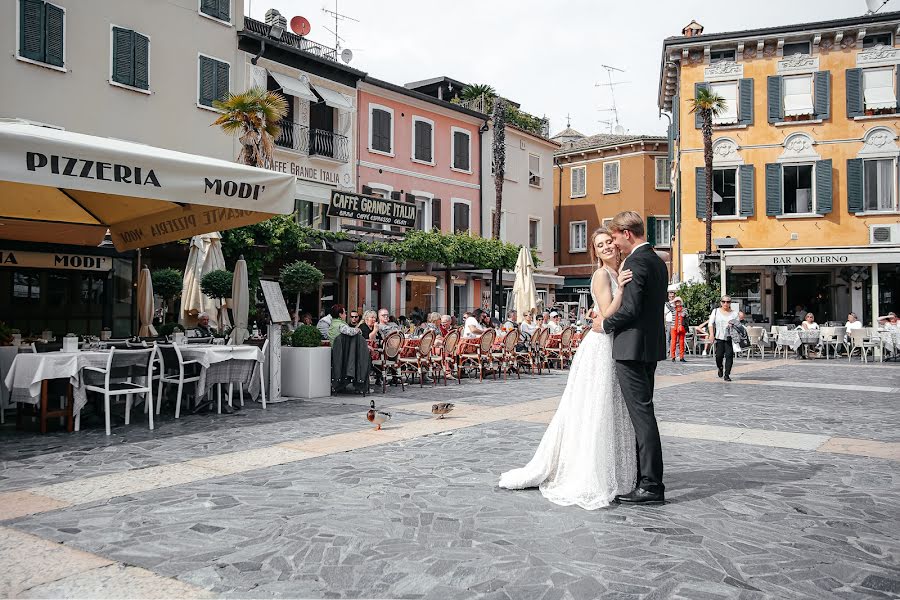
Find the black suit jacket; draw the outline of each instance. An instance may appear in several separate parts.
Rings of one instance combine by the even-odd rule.
[[[650,362],[664,360],[666,356],[665,343],[664,313],[663,308],[667,295],[668,272],[665,264],[657,255],[649,244],[637,249],[626,259],[621,268],[633,271],[633,279],[624,287],[624,294],[620,308],[611,316],[603,321],[603,327],[606,332],[614,335],[613,356],[614,360],[628,360]]]

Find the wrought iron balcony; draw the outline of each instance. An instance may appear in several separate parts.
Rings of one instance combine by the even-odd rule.
[[[311,128],[307,126],[285,120],[280,123],[281,132],[275,141],[276,145],[305,155],[324,157],[343,162],[348,162],[350,158],[350,140],[345,136],[329,131]]]
[[[275,141],[277,146],[298,152],[304,154],[309,154],[309,127],[285,120],[282,120],[279,124],[281,132]]]
[[[338,58],[336,50],[312,41],[288,31],[284,31],[279,41],[284,44],[294,47],[304,52],[336,62],[338,62]],[[264,36],[269,37],[270,26],[262,22],[246,17],[244,18],[244,27],[249,31]]]

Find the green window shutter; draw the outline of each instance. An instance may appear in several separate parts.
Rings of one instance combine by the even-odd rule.
[[[830,118],[831,98],[831,84],[830,71],[820,71],[815,74],[814,105],[816,118],[826,120]]]
[[[433,198],[431,201],[432,219],[431,228],[432,226],[432,231],[441,231],[441,198]]]
[[[212,106],[212,102],[216,99],[215,69],[215,61],[205,56],[199,56],[199,104],[207,106]]]
[[[743,78],[739,84],[739,123],[743,125],[752,125],[754,117],[753,110],[754,106],[754,80],[751,78]]]
[[[230,84],[229,80],[230,70],[230,65],[227,63],[218,61],[214,61],[216,77],[215,80],[215,100],[223,101],[227,99],[230,91]]]
[[[468,146],[469,138],[465,133],[459,132],[454,132],[454,155],[453,166],[458,169],[468,171],[469,169],[469,150]]]
[[[755,185],[754,178],[755,172],[754,165],[739,165],[740,207],[740,216],[753,216],[755,207]]]
[[[230,6],[231,0],[218,0],[218,5],[216,9],[216,16],[221,20],[230,22]]]
[[[393,191],[395,192],[390,192],[390,199],[396,201],[401,201],[402,197],[401,192],[397,191]]]
[[[45,4],[45,63],[60,67],[64,66],[64,19],[65,13],[63,9],[53,4]]]
[[[782,76],[769,76],[767,79],[767,114],[769,123],[781,122],[783,118],[782,87]]]
[[[864,115],[863,104],[862,75],[862,69],[857,68],[847,69],[845,73],[846,81],[846,98],[847,114],[848,118],[860,116]]]
[[[694,98],[696,99],[700,90],[703,89],[709,89],[709,85],[704,82],[695,83],[695,91]],[[695,122],[695,128],[700,129],[702,126],[702,120],[701,115],[699,110],[694,112]]]
[[[646,216],[646,227],[647,239],[648,243],[652,246],[656,246],[657,242],[656,235],[656,217],[652,216]]]
[[[782,168],[780,164],[776,163],[766,164],[766,215],[773,216],[781,215],[783,211],[783,203],[782,198],[783,194],[782,185]]]
[[[863,159],[855,158],[847,160],[847,194],[848,212],[852,214],[864,211],[864,196],[863,191],[864,187],[863,166]]]
[[[828,214],[832,211],[833,199],[833,186],[832,159],[830,159],[816,161],[815,168],[816,190],[816,213],[823,215]]]
[[[113,30],[113,81],[126,85],[134,85],[134,66],[133,62],[134,52],[134,40],[132,31],[114,27]]]
[[[209,16],[218,17],[218,0],[201,0],[200,7],[201,12]]]
[[[43,0],[20,0],[20,38],[19,53],[22,57],[43,62],[45,45],[44,38],[45,29],[44,22],[44,5]]]
[[[149,39],[141,34],[135,32],[133,35],[133,44],[134,54],[133,63],[134,67],[133,86],[145,90],[149,89]]]
[[[680,98],[677,94],[673,100],[672,111],[672,115],[674,128],[674,132],[673,139],[678,139],[680,134],[679,130],[680,124]]]
[[[667,135],[667,160],[670,164],[673,158],[675,129],[674,125],[673,123],[668,126]]]
[[[699,220],[704,220],[706,216],[706,198],[705,194],[706,184],[706,171],[705,167],[696,167],[695,173],[696,195],[696,215]]]

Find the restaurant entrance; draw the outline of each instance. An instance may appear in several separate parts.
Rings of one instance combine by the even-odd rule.
[[[776,313],[788,319],[793,318],[795,323],[799,323],[805,315],[796,314],[799,306],[804,313],[813,312],[816,322],[823,323],[829,321],[846,320],[846,315],[837,315],[835,309],[834,295],[835,287],[832,283],[832,273],[792,273],[787,279],[784,292],[776,291]]]

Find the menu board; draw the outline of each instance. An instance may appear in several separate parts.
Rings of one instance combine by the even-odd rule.
[[[271,319],[272,323],[285,323],[291,320],[282,292],[280,285],[277,281],[265,280],[260,280],[260,284]]]

